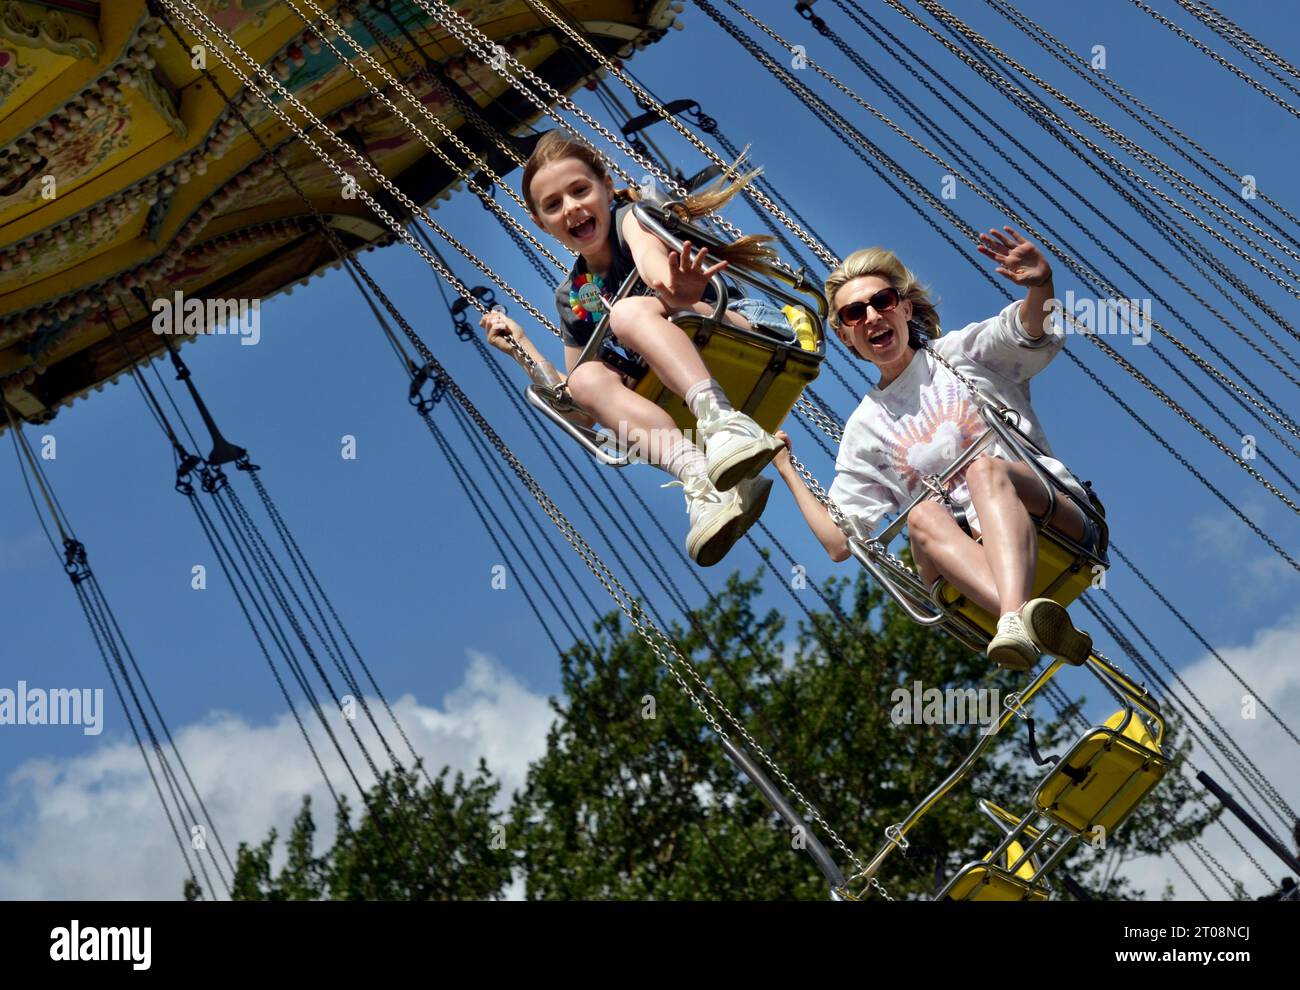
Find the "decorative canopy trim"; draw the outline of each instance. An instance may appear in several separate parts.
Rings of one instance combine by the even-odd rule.
[[[75,25],[60,11],[38,6],[25,0],[0,0],[0,38],[21,47],[46,49],[54,53],[79,58],[97,59],[100,54],[100,39],[94,23],[77,17]]]

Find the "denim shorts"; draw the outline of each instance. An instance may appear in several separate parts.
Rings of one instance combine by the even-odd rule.
[[[1100,527],[1088,514],[1084,512],[1084,533],[1080,545],[1096,555],[1100,552]]]
[[[728,301],[728,310],[737,313],[753,325],[759,325],[786,332],[790,330],[790,323],[782,309],[765,299],[754,297],[743,297]]]

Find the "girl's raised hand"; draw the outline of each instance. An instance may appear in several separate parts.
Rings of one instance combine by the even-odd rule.
[[[669,283],[667,287],[667,296],[670,301],[688,306],[700,301],[712,276],[726,268],[729,264],[725,260],[710,266],[705,265],[707,249],[702,248],[693,256],[691,241],[684,241],[681,252],[669,251]]]
[[[512,339],[521,345],[526,339],[523,330],[518,324],[503,313],[494,310],[483,314],[479,322],[480,327],[486,330],[489,344],[514,357],[517,352],[511,343]]]
[[[994,229],[980,236],[981,243],[976,250],[997,262],[996,272],[1020,286],[1037,287],[1045,285],[1052,277],[1051,267],[1037,247],[1009,226],[1003,226],[1004,233]]]

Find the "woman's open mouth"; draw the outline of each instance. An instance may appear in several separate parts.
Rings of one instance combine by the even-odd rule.
[[[868,343],[873,349],[880,350],[886,349],[893,343],[895,336],[895,332],[892,327],[887,327],[868,337]]]
[[[596,219],[592,217],[576,225],[569,227],[569,232],[575,241],[583,243],[591,239],[595,236],[597,224]]]

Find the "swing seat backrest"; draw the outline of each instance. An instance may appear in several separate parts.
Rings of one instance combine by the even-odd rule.
[[[996,863],[992,862],[993,853],[986,854],[983,860],[964,865],[939,895],[939,899],[963,901],[1043,901],[1050,899],[1051,891],[1040,879],[1034,880],[1035,869],[1027,857],[1012,873],[1010,867],[1023,857],[1024,847],[1013,839]]]
[[[1034,792],[1032,803],[1039,813],[1077,835],[1089,836],[1100,826],[1108,836],[1123,822],[1166,773],[1170,765],[1147,724],[1132,709],[1124,708],[1114,714],[1102,725],[1089,730],[1056,764]]]
[[[804,349],[793,337],[783,339],[762,329],[746,330],[697,312],[685,311],[670,317],[694,342],[706,367],[722,387],[734,407],[750,416],[764,429],[770,432],[780,427],[798,400],[804,388],[818,376],[824,355],[820,351]],[[665,386],[653,370],[647,370],[635,389],[637,393],[664,408],[681,430],[694,430],[697,422],[683,400]]]

